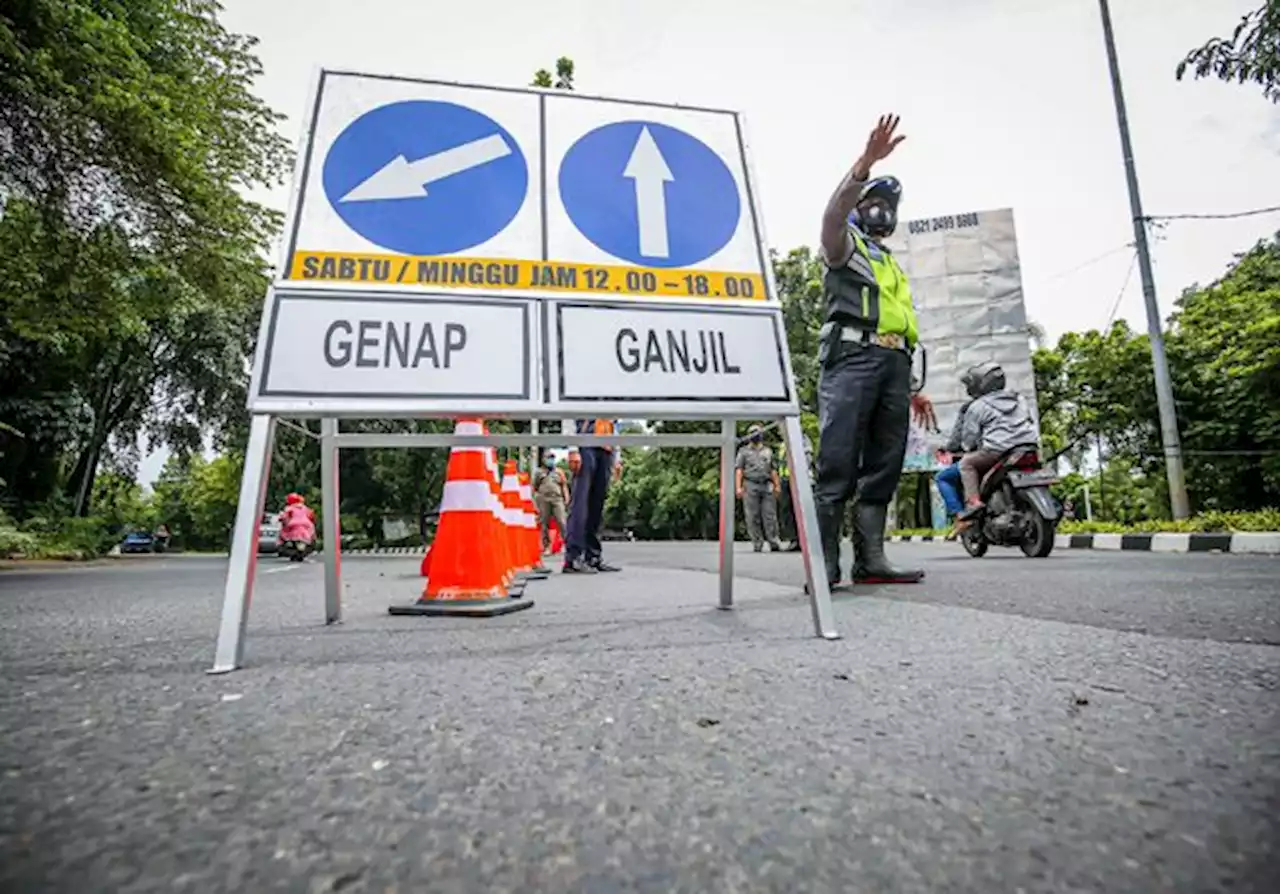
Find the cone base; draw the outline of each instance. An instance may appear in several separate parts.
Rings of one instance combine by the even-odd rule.
[[[388,606],[388,614],[395,616],[432,616],[491,617],[515,612],[533,607],[534,602],[528,599],[502,598],[491,600],[441,600]]]

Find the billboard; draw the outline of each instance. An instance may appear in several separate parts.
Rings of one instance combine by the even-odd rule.
[[[1003,365],[1009,387],[1025,396],[1038,421],[1033,369],[1012,209],[998,209],[902,222],[887,243],[909,278],[920,329],[920,339],[929,356],[925,392],[933,401],[942,435],[931,436],[913,422],[903,469],[910,471],[936,471],[935,444],[950,431],[960,406],[967,398],[959,379],[965,368],[991,359]]]

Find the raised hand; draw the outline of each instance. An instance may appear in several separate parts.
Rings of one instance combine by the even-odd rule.
[[[905,139],[905,135],[895,135],[900,119],[897,115],[882,115],[869,136],[863,155],[863,159],[869,166],[887,157]]]

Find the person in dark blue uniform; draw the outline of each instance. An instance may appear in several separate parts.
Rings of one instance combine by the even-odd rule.
[[[620,569],[603,561],[600,535],[609,485],[620,469],[613,446],[584,446],[580,451],[580,464],[574,474],[571,490],[563,572],[591,574],[599,572],[614,572]],[[605,419],[577,420],[576,429],[579,434],[610,435],[616,430],[616,421]]]

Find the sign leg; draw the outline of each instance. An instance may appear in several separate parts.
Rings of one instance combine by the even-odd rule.
[[[826,639],[839,639],[840,635],[835,627],[833,610],[817,526],[816,510],[799,417],[786,417],[784,421],[787,460],[790,468],[790,476],[797,534],[800,543],[816,635]]]
[[[224,600],[214,662],[209,674],[221,674],[236,670],[242,664],[245,633],[256,569],[257,545],[268,480],[276,421],[267,415],[252,415],[224,593]]]
[[[736,421],[732,419],[724,419],[722,425],[719,537],[720,546],[719,567],[719,609],[728,610],[733,607],[733,569],[734,561],[736,497],[735,493]]]
[[[336,438],[339,423],[333,418],[323,418],[321,422],[321,454],[322,502],[325,578],[325,612],[326,624],[333,624],[341,621],[341,540],[339,461],[339,450]]]

